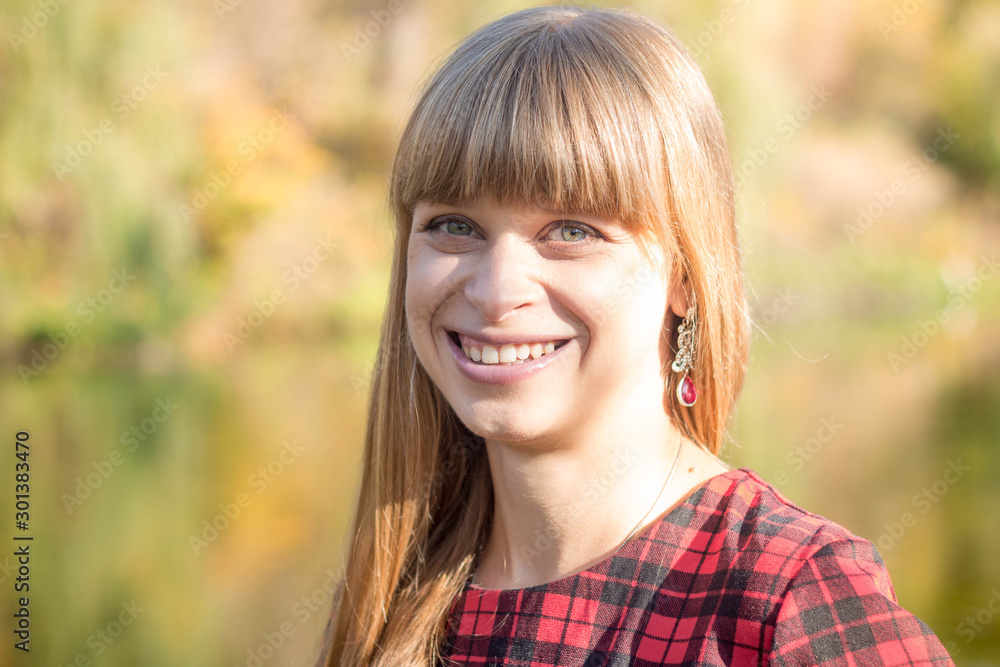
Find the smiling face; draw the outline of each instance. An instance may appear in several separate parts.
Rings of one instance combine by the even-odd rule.
[[[647,410],[663,410],[662,354],[670,354],[662,340],[662,326],[669,305],[679,314],[685,312],[682,295],[670,302],[666,278],[670,268],[664,261],[652,262],[645,256],[636,237],[616,221],[590,215],[557,213],[530,206],[511,207],[483,199],[462,207],[423,203],[415,207],[409,241],[406,292],[407,327],[421,364],[466,426],[484,438],[507,441],[546,439],[571,443],[575,433],[604,421]]]

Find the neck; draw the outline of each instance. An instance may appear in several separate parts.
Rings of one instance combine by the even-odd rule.
[[[684,454],[672,482],[665,489],[664,484],[683,439],[664,411],[631,410],[621,405],[612,423],[582,423],[571,436],[545,443],[486,440],[494,491],[494,515],[491,533],[482,555],[475,581],[486,588],[522,588],[569,576],[609,556],[631,535],[639,532],[679,499],[678,481],[684,479]]]

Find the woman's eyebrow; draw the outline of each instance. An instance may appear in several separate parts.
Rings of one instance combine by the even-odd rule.
[[[622,221],[612,218],[608,218],[602,215],[581,210],[561,209],[552,209],[530,205],[514,207],[518,213],[536,220],[545,222],[559,220],[575,221],[595,225],[606,225],[614,227],[623,227]],[[448,213],[466,216],[474,220],[480,219],[486,214],[486,210],[471,204],[455,204],[436,202],[421,202],[414,206],[412,217],[414,225],[419,217],[431,218]]]
[[[476,215],[480,211],[470,206],[466,206],[442,203],[432,203],[424,202],[413,207],[413,216],[415,217],[421,212],[427,215],[434,216],[445,212],[458,213],[469,215]],[[418,205],[420,209],[418,212]]]

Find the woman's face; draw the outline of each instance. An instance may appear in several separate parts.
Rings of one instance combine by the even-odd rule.
[[[468,429],[490,440],[521,441],[543,438],[570,441],[576,430],[592,427],[594,419],[612,419],[638,408],[663,410],[662,354],[669,354],[660,334],[669,303],[666,277],[670,268],[665,262],[651,263],[642,253],[637,239],[614,220],[579,214],[563,215],[529,206],[500,206],[486,198],[464,208],[423,202],[415,207],[408,249],[406,304],[408,329],[420,362]],[[682,315],[684,303],[674,303],[674,311]]]

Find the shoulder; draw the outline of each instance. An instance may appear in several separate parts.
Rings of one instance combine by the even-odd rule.
[[[739,469],[716,475],[697,488],[684,503],[664,517],[662,541],[680,547],[671,557],[676,568],[681,564],[704,583],[706,595],[720,581],[724,581],[728,594],[741,595],[759,595],[766,608],[777,608],[791,585],[808,571],[828,572],[837,568],[865,574],[872,588],[894,602],[896,598],[882,560],[874,546],[837,523],[797,506],[751,470]]]
[[[882,563],[874,546],[833,521],[799,507],[750,469],[737,469],[715,476],[692,493],[686,504],[689,511],[690,529],[711,533],[726,546],[741,551],[763,552],[782,558],[786,572],[797,568],[832,545],[850,543],[857,559]]]
[[[946,651],[927,625],[899,606],[887,570],[875,546],[831,520],[798,507],[752,471],[741,469],[718,475],[692,494],[688,502],[692,512],[690,530],[701,531],[715,541],[727,569],[747,573],[740,579],[749,595],[766,594],[768,623],[773,631],[769,651],[772,663],[783,665],[839,663],[847,657],[861,664],[952,664]]]
[[[725,567],[752,571],[758,586],[765,585],[772,593],[772,599],[785,612],[790,611],[784,598],[814,585],[818,587],[810,593],[829,595],[829,591],[820,590],[822,583],[837,581],[841,595],[860,594],[879,596],[894,604],[897,600],[887,569],[878,551],[872,543],[833,521],[799,507],[752,471],[740,468],[715,477],[693,494],[689,501],[698,517],[690,528],[711,535],[724,557]]]

